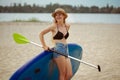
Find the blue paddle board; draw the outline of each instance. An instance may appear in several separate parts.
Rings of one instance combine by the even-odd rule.
[[[58,80],[59,73],[58,70],[57,65],[53,62],[52,57],[52,52],[46,51],[41,52],[38,56],[37,56],[18,69],[10,78],[9,80]],[[82,49],[79,45],[75,44],[68,44],[69,51],[69,55],[76,58],[81,59],[82,57]],[[74,75],[78,69],[80,64],[81,63],[72,59],[70,59],[71,61],[72,67],[73,77]]]

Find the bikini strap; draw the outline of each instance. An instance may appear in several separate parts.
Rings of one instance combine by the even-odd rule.
[[[65,25],[66,30],[68,33],[68,30],[66,26],[66,23]],[[57,26],[57,31],[59,31],[58,24]]]

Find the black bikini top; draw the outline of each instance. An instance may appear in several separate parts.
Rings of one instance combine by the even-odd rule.
[[[61,32],[59,30],[57,26],[58,33],[57,31],[56,35],[52,38],[55,40],[60,40],[64,38],[67,39],[69,37],[69,33],[66,27],[67,33],[65,35]]]

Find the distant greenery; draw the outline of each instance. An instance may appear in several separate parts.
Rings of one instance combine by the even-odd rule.
[[[16,19],[18,20],[13,20],[13,22],[43,22],[35,18],[32,18],[28,20],[24,20]]]
[[[115,13],[120,14],[120,7],[109,6],[109,4],[105,4],[107,5],[103,7],[94,6],[94,5],[90,7],[85,6],[81,5],[76,6],[68,5],[61,5],[57,3],[53,4],[51,3],[45,6],[35,5],[37,4],[29,5],[25,3],[24,4],[24,5],[14,3],[13,5],[9,6],[0,6],[0,13],[49,13],[53,12],[56,8],[60,7],[65,9],[66,12],[71,13]]]

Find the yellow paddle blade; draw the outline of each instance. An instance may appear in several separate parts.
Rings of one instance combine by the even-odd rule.
[[[30,43],[30,41],[25,37],[20,34],[16,33],[14,33],[13,36],[14,41],[19,44],[23,44]]]

